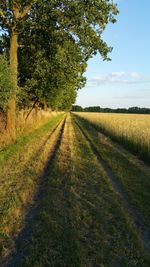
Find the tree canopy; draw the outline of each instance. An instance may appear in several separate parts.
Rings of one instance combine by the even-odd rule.
[[[1,55],[0,56],[0,109],[5,110],[6,110],[7,103],[10,95],[11,89],[11,74],[7,60],[5,56]]]
[[[54,109],[56,108],[69,109],[74,102],[77,94],[77,90],[83,87],[85,83],[84,73],[87,65],[87,61],[97,53],[101,55],[103,60],[109,60],[109,53],[113,49],[108,46],[101,36],[108,23],[115,23],[118,12],[116,5],[110,0],[85,0],[81,1],[77,0],[72,1],[64,0],[60,1],[44,0],[1,0],[0,5],[0,27],[3,33],[0,43],[1,47],[0,51],[7,54],[10,63],[10,67],[12,74],[12,89],[18,84],[22,88],[23,96],[28,96],[32,99],[33,96],[38,96],[41,101],[46,101],[48,105]],[[12,124],[12,118],[14,118],[16,102],[16,93],[12,90],[11,98],[8,102],[8,116]],[[11,117],[10,110],[13,115]]]

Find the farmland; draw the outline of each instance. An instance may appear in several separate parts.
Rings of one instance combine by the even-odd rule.
[[[60,266],[122,267],[127,266],[150,267],[150,262],[149,254],[150,250],[150,209],[149,205],[150,193],[150,167],[126,150],[116,143],[86,120],[74,114],[60,114],[28,135],[9,145],[0,152],[0,211],[0,232],[1,266],[28,267]]]
[[[150,116],[148,115],[141,115],[133,114],[135,115],[127,114],[120,114],[98,113],[78,113],[78,115],[92,123],[97,127],[105,134],[109,136],[114,140],[118,142],[125,147],[130,150],[144,160],[150,162]]]

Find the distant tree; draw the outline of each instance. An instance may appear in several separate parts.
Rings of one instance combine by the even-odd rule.
[[[92,107],[87,107],[83,109],[83,111],[90,112],[97,112],[112,113],[124,113],[139,114],[150,114],[150,108],[146,108],[134,107],[129,107],[128,109],[126,108],[119,108],[115,109],[109,108],[103,108],[92,106],[94,107],[90,106]]]
[[[90,107],[86,107],[84,110],[84,111],[89,112],[101,112],[101,107],[99,106],[92,106]]]
[[[83,108],[81,106],[77,105],[73,105],[71,111],[76,112],[82,112],[83,110]]]
[[[141,109],[140,108],[136,106],[137,107],[132,107],[128,108],[128,113],[139,113]]]
[[[127,109],[123,108],[118,108],[116,109],[112,109],[112,112],[119,113],[127,113]]]
[[[150,114],[150,109],[146,108],[142,108],[135,106],[137,107],[132,107],[128,108],[128,113],[137,114]]]

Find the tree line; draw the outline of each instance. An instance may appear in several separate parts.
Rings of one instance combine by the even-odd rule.
[[[86,80],[84,76],[88,60],[99,52],[103,60],[109,60],[108,54],[112,50],[102,38],[102,34],[107,24],[116,22],[116,16],[118,13],[117,7],[112,0],[85,0],[81,1],[77,0],[72,1],[64,0],[60,1],[44,0],[0,0],[0,30],[1,34],[0,39],[0,63],[1,67],[0,72],[0,108],[6,112],[7,116],[7,129],[14,138],[15,136],[15,131],[16,109],[31,106],[31,103],[41,102],[46,109],[47,106],[53,109],[57,109],[66,110],[70,109],[76,98],[77,91],[85,85]]]
[[[73,105],[72,107],[72,111],[75,112],[94,112],[111,113],[121,113],[138,114],[150,114],[150,108],[131,107],[127,108],[115,108],[117,109],[109,108],[103,108],[99,106],[92,106],[83,108],[82,106],[77,105]]]

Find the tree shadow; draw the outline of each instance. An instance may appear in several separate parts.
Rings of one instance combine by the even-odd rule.
[[[39,202],[42,198],[43,193],[45,189],[46,183],[46,179],[44,179],[45,173],[48,167],[52,165],[52,161],[53,162],[60,144],[65,122],[65,120],[64,120],[61,127],[60,131],[58,134],[56,142],[53,146],[50,154],[44,168],[39,176],[40,177],[36,177],[36,180],[38,184],[38,187],[35,194],[32,199],[32,202],[28,208],[27,206],[27,212],[23,223],[24,227],[20,234],[16,237],[13,237],[14,240],[8,240],[9,244],[9,248],[10,246],[12,250],[12,252],[7,258],[3,258],[1,261],[2,266],[17,266],[19,265],[14,262],[18,262],[16,260],[22,257],[23,249],[28,243],[28,239],[29,241],[32,234],[32,230],[30,226],[37,213],[38,207]],[[44,151],[45,147],[54,133],[61,123],[60,121],[52,130],[50,133],[44,141],[40,146],[38,150],[35,151],[26,163],[22,171],[19,175],[21,177],[25,177],[25,174],[28,175],[28,172],[32,171],[33,172],[34,170],[30,170],[30,163],[39,160],[40,156]],[[13,247],[15,243],[15,253]],[[35,176],[36,175],[36,171],[35,169],[34,175]]]
[[[74,206],[73,195],[71,192],[71,179],[70,181],[71,165],[68,169],[69,164],[61,163],[57,160],[57,155],[59,152],[59,148],[63,131],[62,130],[53,153],[49,158],[42,174],[39,178],[41,181],[36,195],[34,199],[35,205],[30,208],[26,216],[23,229],[17,238],[16,243],[16,250],[10,257],[5,266],[9,267],[40,266],[80,266],[80,251],[78,242],[79,238],[76,228],[76,218]]]

